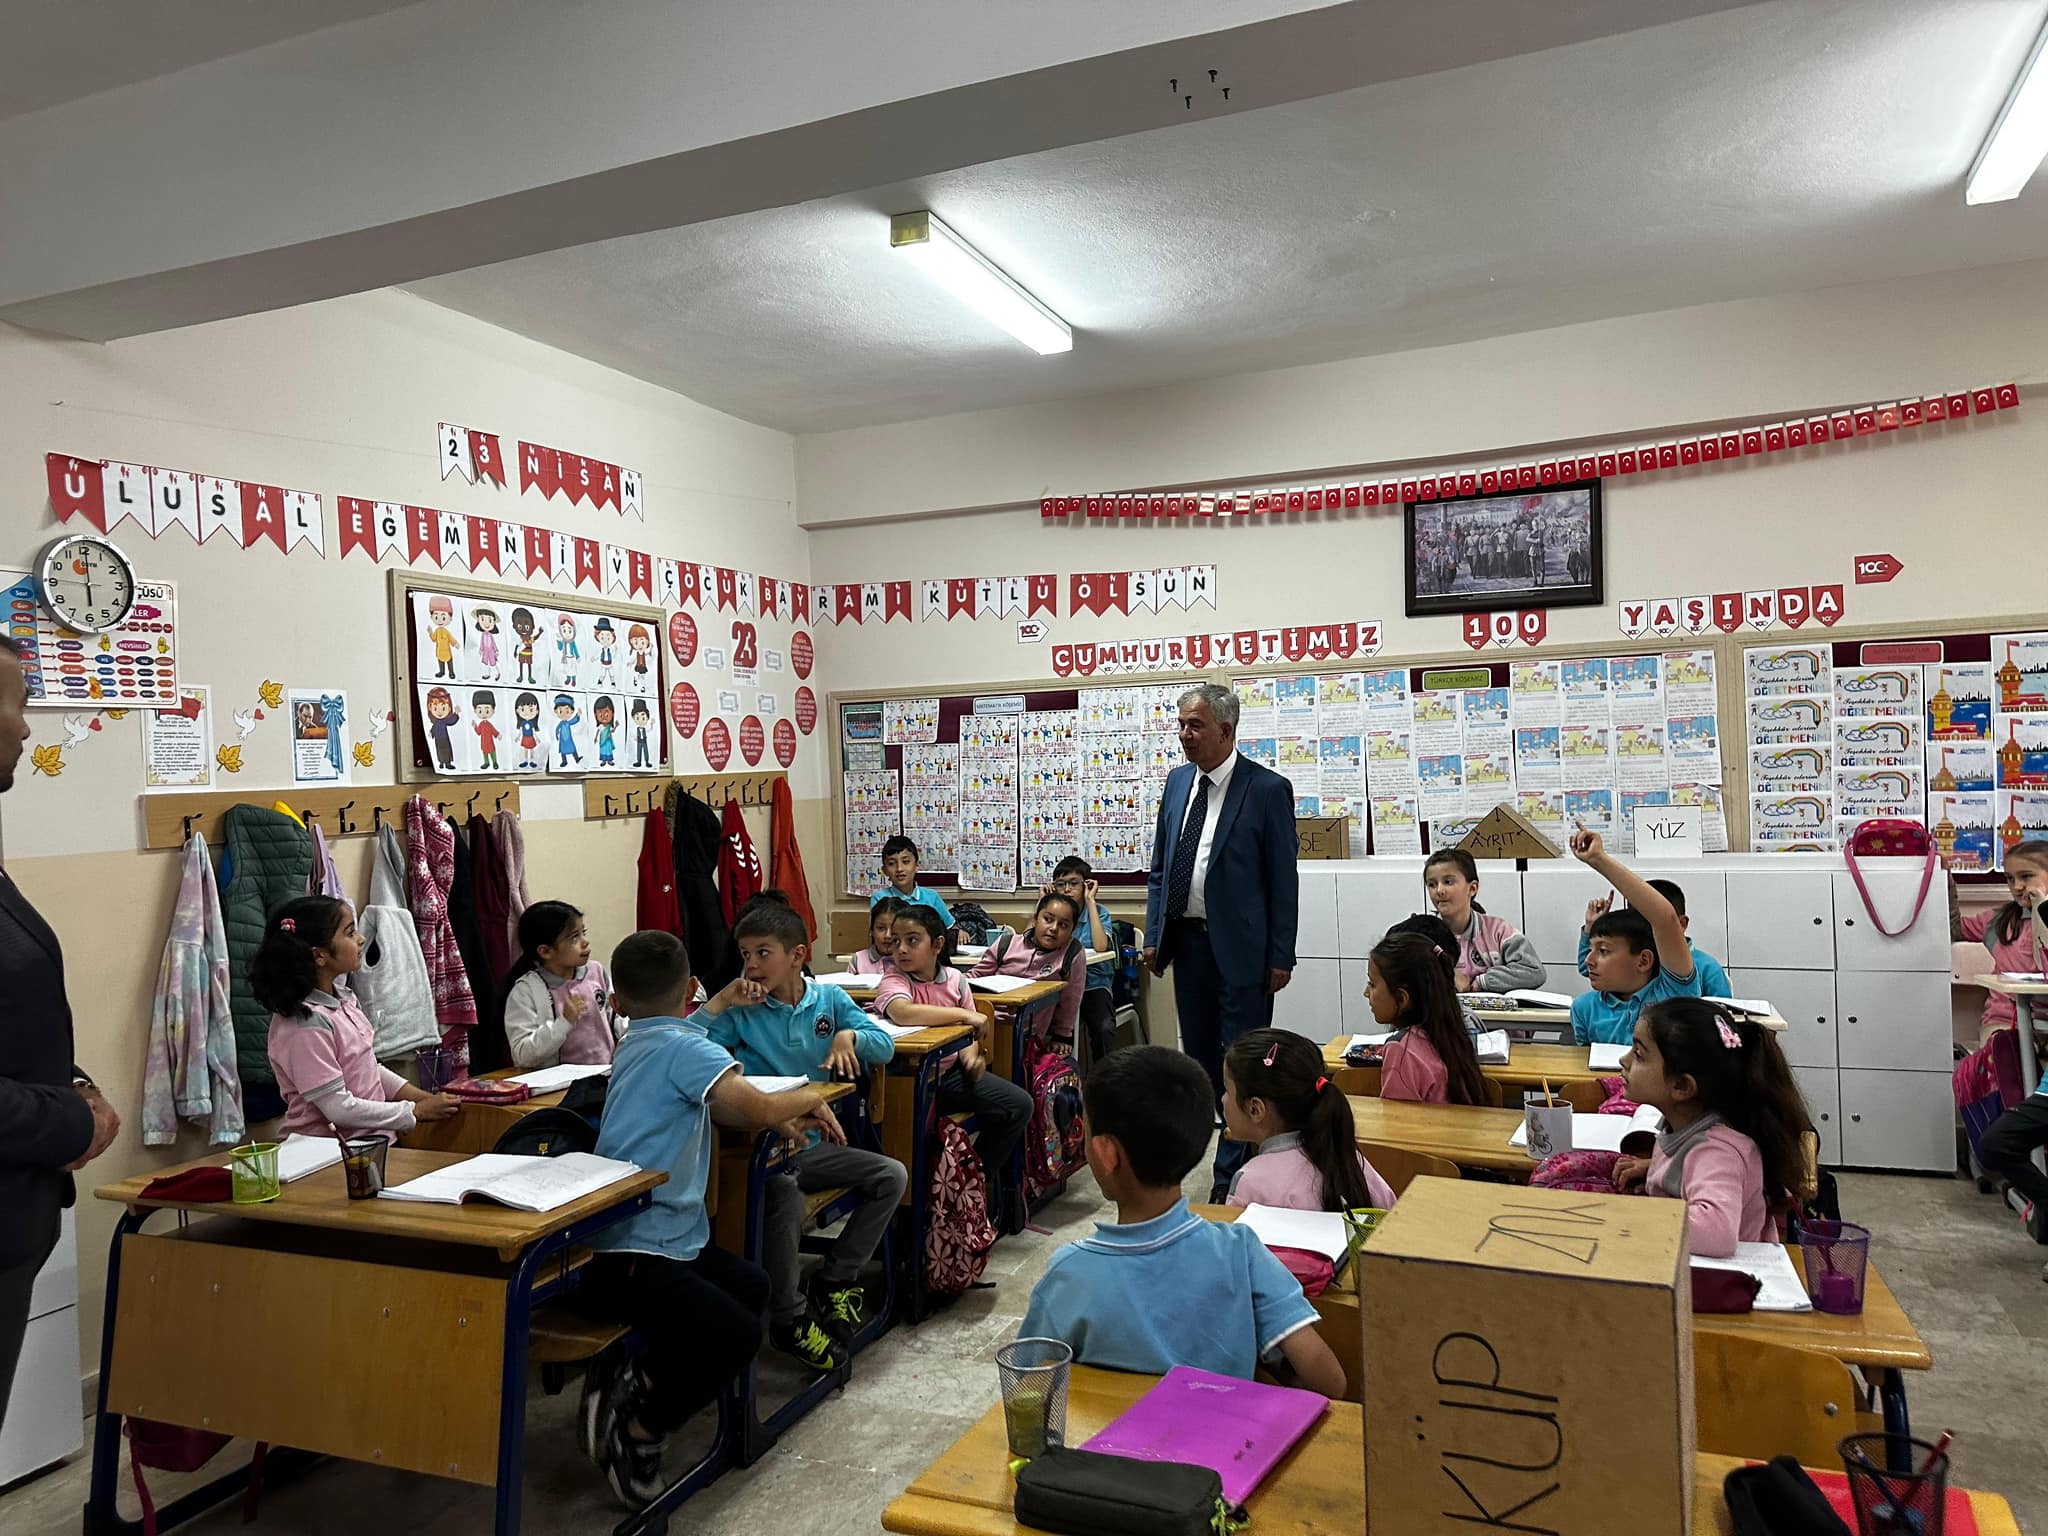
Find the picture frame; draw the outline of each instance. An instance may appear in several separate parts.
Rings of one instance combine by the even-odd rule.
[[[1592,606],[1604,603],[1604,565],[1601,481],[1594,479],[1549,485],[1535,490],[1404,503],[1404,611],[1409,617],[1516,609]],[[1540,565],[1531,554],[1532,542],[1542,551]]]

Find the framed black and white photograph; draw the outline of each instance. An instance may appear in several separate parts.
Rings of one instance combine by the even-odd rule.
[[[1521,493],[1412,502],[1405,505],[1405,612],[1409,616],[1516,608],[1540,608],[1594,605],[1604,602],[1599,480],[1587,480]]]

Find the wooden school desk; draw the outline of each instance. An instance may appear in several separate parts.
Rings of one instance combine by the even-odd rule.
[[[928,1128],[940,1077],[952,1059],[974,1039],[975,1030],[965,1024],[928,1028],[895,1039],[895,1054],[883,1070],[881,1103],[877,1117],[883,1153],[903,1164],[910,1174],[902,1201],[906,1214],[905,1251],[901,1268],[909,1321],[918,1322],[928,1313],[930,1299],[924,1283],[923,1251],[929,1216],[929,1183],[923,1172],[930,1158]]]
[[[122,1415],[133,1415],[495,1488],[497,1536],[515,1536],[519,1528],[528,1368],[528,1328],[534,1305],[573,1287],[584,1239],[645,1209],[665,1173],[646,1170],[551,1213],[531,1214],[487,1203],[453,1206],[383,1200],[349,1201],[339,1165],[285,1185],[279,1199],[259,1205],[169,1202],[147,1198],[143,1189],[156,1176],[227,1163],[220,1154],[101,1187],[96,1196],[126,1206],[110,1247],[92,1473],[84,1526],[90,1536],[134,1530],[116,1511]],[[230,1473],[161,1510],[158,1527],[166,1530],[216,1504],[247,1480],[246,1469]],[[387,1156],[387,1179],[399,1184],[462,1160],[455,1156],[394,1147]],[[163,1208],[182,1213],[176,1230],[148,1235],[140,1228]],[[191,1214],[217,1218],[186,1225]]]
[[[1583,1083],[1597,1088],[1602,1077],[1619,1076],[1619,1069],[1596,1071],[1589,1066],[1589,1047],[1571,1044],[1511,1043],[1508,1064],[1481,1066],[1482,1075],[1517,1091],[1524,1087],[1540,1088],[1546,1079],[1554,1090]],[[1330,1075],[1346,1067],[1345,1052],[1352,1036],[1348,1033],[1336,1036],[1323,1047],[1324,1071]]]
[[[1320,1318],[1316,1329],[1342,1365],[1346,1379],[1345,1402],[1356,1403],[1361,1400],[1361,1374],[1363,1355],[1362,1315],[1354,1267],[1347,1263],[1324,1292],[1310,1301]],[[1191,1204],[1190,1210],[1214,1222],[1236,1222],[1243,1212],[1238,1206],[1203,1204]]]
[[[1507,1173],[1525,1180],[1535,1165],[1522,1148],[1510,1144],[1510,1139],[1525,1119],[1520,1110],[1393,1101],[1373,1097],[1349,1097],[1357,1140],[1397,1146],[1445,1158],[1462,1166]]]
[[[1251,1497],[1247,1504],[1255,1536],[1357,1536],[1365,1530],[1364,1456],[1361,1407],[1352,1403],[1334,1403]],[[883,1529],[909,1536],[1014,1536],[1026,1530],[1013,1514],[1014,1488],[1001,1403],[996,1404],[883,1511]],[[1158,1378],[1075,1366],[1070,1377],[1066,1437],[1069,1444],[1081,1445],[1150,1390]],[[1745,1463],[1737,1458],[1701,1454],[1696,1457],[1691,1536],[1731,1536],[1733,1528],[1721,1486],[1727,1474]],[[1968,1496],[1980,1536],[2019,1536],[2019,1528],[2004,1498],[1973,1490]]]
[[[1473,1017],[1487,1029],[1516,1029],[1555,1034],[1566,1044],[1571,1043],[1571,1017],[1569,1009],[1528,1007],[1512,1009],[1475,1008],[1471,1010]],[[1782,1016],[1774,1014],[1756,1016],[1756,1022],[1772,1032],[1781,1032],[1788,1026]]]
[[[399,1138],[400,1147],[416,1150],[471,1155],[490,1153],[502,1135],[515,1127],[525,1116],[542,1109],[559,1107],[567,1089],[531,1097],[515,1104],[464,1103],[459,1113],[445,1120],[420,1123]],[[513,1067],[485,1075],[490,1079],[503,1079],[532,1069]]]

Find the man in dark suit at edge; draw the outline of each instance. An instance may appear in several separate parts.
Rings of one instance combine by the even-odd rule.
[[[26,1327],[35,1277],[58,1240],[61,1210],[74,1202],[73,1172],[103,1153],[119,1131],[119,1116],[72,1060],[73,1036],[58,939],[7,875],[0,871],[0,1423],[4,1419]],[[0,794],[11,788],[29,728],[24,711],[27,694],[19,648],[0,635]]]
[[[1171,968],[1183,1047],[1210,1076],[1220,1114],[1223,1053],[1241,1033],[1272,1024],[1274,995],[1288,984],[1295,963],[1298,893],[1293,791],[1287,780],[1237,752],[1238,699],[1230,689],[1207,683],[1190,689],[1178,700],[1178,735],[1188,762],[1169,774],[1161,803],[1149,876],[1144,961],[1156,976]],[[1211,1201],[1219,1203],[1249,1149],[1226,1137],[1218,1141]]]

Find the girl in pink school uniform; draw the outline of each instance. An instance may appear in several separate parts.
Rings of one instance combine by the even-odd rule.
[[[1476,1053],[1439,946],[1414,932],[1389,932],[1369,955],[1367,998],[1376,1021],[1399,1031],[1382,1050],[1381,1097],[1386,1099],[1482,1106],[1488,1102]]]
[[[584,915],[566,901],[544,900],[530,905],[519,918],[517,933],[523,952],[506,977],[504,1017],[507,1043],[514,1064],[528,1070],[563,1064],[610,1064],[627,1021],[618,1017],[612,1007],[610,980],[602,965],[592,960]]]
[[[1304,1036],[1269,1028],[1249,1031],[1232,1044],[1225,1057],[1223,1110],[1228,1137],[1252,1144],[1256,1150],[1235,1175],[1226,1201],[1233,1206],[1256,1204],[1308,1210],[1391,1209],[1396,1199],[1391,1189],[1357,1148],[1354,1120],[1346,1097],[1324,1074],[1321,1051]]]
[[[449,1094],[427,1094],[375,1060],[372,1026],[341,980],[360,966],[363,948],[351,908],[340,900],[314,894],[289,901],[271,913],[250,970],[251,991],[273,1014],[268,1033],[268,1056],[286,1105],[283,1130],[318,1135],[379,1133],[392,1140],[418,1123],[445,1119],[457,1113],[461,1102]]]
[[[1667,998],[1642,1010],[1623,1069],[1629,1099],[1658,1109],[1667,1123],[1650,1157],[1623,1155],[1614,1169],[1615,1188],[1686,1200],[1688,1251],[1702,1257],[1730,1257],[1739,1241],[1769,1241],[1776,1237],[1775,1215],[1805,1179],[1801,1138],[1811,1120],[1775,1038],[1761,1026],[1705,998]]]
[[[849,975],[881,977],[893,968],[895,947],[894,932],[894,918],[909,904],[894,896],[883,896],[876,899],[870,910],[871,927],[869,947],[850,957],[846,967]]]
[[[2048,964],[2048,953],[2035,934],[2033,919],[2036,907],[2048,896],[2048,840],[2030,838],[2015,845],[2005,854],[2004,869],[2011,899],[1996,909],[1973,913],[1959,920],[1962,940],[1984,943],[1998,972],[2040,974]],[[1988,1042],[1993,1031],[2016,1026],[2016,1011],[2012,997],[1996,993],[1986,993],[1979,1044]]]
[[[1478,902],[1479,882],[1476,861],[1462,849],[1449,848],[1433,852],[1424,867],[1425,891],[1434,910],[1443,919],[1458,942],[1454,958],[1458,992],[1502,992],[1543,986],[1547,973],[1530,940],[1504,919],[1486,912]]]
[[[1080,915],[1077,901],[1055,890],[1040,897],[1032,923],[1022,934],[1002,938],[979,957],[968,973],[972,976],[1006,975],[1033,980],[1063,979],[1066,985],[1058,995],[1033,1005],[1025,1014],[1039,1040],[1066,1054],[1073,1054],[1076,1024],[1086,986],[1085,954],[1073,936]]]

